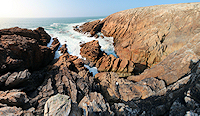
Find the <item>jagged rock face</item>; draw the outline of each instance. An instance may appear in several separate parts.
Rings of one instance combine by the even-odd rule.
[[[0,35],[15,35],[13,34],[19,35],[25,37],[27,37],[32,38],[37,40],[37,42],[41,45],[45,45],[46,47],[47,43],[49,43],[51,38],[50,35],[45,32],[44,28],[40,27],[39,27],[35,30],[24,29],[17,27],[13,27],[15,28],[4,29],[0,30]]]
[[[10,70],[16,71],[21,69],[23,70],[27,68],[33,70],[35,70],[41,67],[46,66],[52,59],[53,61],[55,49],[53,48],[51,49],[42,45],[46,45],[49,40],[49,35],[42,29],[44,28],[39,28],[35,30],[34,31],[25,29],[17,28],[9,28],[11,29],[6,29],[0,30],[0,36],[1,34],[0,43],[0,55],[1,53],[0,60],[0,73]]]
[[[94,84],[95,84],[91,73],[89,73],[88,69],[86,69],[82,63],[82,60],[75,56],[70,55],[66,53],[61,56],[60,56],[58,60],[55,60],[55,62],[47,67],[44,72],[39,72],[43,75],[44,80],[40,86],[35,89],[34,90],[33,88],[34,92],[30,94],[31,99],[30,102],[33,106],[37,108],[36,114],[41,115],[43,114],[44,110],[44,106],[47,100],[52,96],[58,93],[63,94],[70,96],[72,103],[72,108],[76,109],[71,111],[74,114],[79,114],[79,113],[75,111],[76,110],[81,110],[75,105],[73,105],[79,103],[84,96],[94,89]],[[38,79],[32,79],[34,80],[30,81],[26,88],[26,91],[30,91],[29,88],[36,85],[34,84],[30,84],[37,80]],[[37,77],[38,75],[39,74],[34,75]]]
[[[98,40],[93,40],[93,41],[86,43],[80,46],[83,48],[80,49],[80,53],[82,57],[85,57],[88,61],[95,62],[101,57],[103,52],[100,50],[101,46],[99,44]]]
[[[99,72],[109,72],[109,71],[113,72],[117,72],[120,77],[126,77],[132,75],[133,73],[136,74],[140,73],[146,68],[145,66],[138,68],[139,66],[136,64],[129,60],[117,58],[113,55],[112,54],[108,55],[99,49],[102,47],[99,45],[98,40],[93,40],[93,41],[85,43],[86,44],[81,45],[81,56],[87,58],[85,59],[91,63],[88,65],[92,65],[92,64],[96,66]],[[135,67],[136,66],[138,67]]]
[[[200,16],[199,13],[200,3],[190,3],[186,4],[164,5],[145,7],[137,8],[123,11],[115,13],[105,18],[101,23],[104,23],[101,32],[106,36],[110,36],[114,37],[115,49],[116,53],[120,58],[130,60],[136,63],[140,63],[146,65],[151,66],[163,60],[166,56],[182,47],[196,34],[200,32],[199,28],[200,24],[199,20]]]

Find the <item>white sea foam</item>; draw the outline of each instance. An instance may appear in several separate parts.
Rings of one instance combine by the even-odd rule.
[[[88,70],[89,68],[89,72],[93,72],[92,73],[94,77],[98,72],[97,68],[95,67],[89,67],[88,65],[84,65]]]
[[[106,52],[108,54],[113,54],[115,57],[116,55],[114,51],[113,40],[113,38],[111,37],[106,37],[102,38],[100,37],[96,39],[97,38],[91,37],[87,37],[90,35],[80,33],[73,30],[73,26],[78,25],[82,25],[84,22],[80,23],[76,23],[66,24],[58,23],[54,23],[48,27],[45,28],[48,33],[54,37],[51,38],[57,37],[61,44],[61,45],[66,44],[68,49],[69,54],[77,56],[80,58],[82,58],[80,54],[80,44],[86,43],[91,41],[94,40],[98,40],[101,47],[101,50]],[[94,67],[92,67],[92,68],[87,65],[84,66],[86,67],[94,74],[98,73],[97,69]],[[59,58],[60,54],[61,56],[60,52],[56,51],[55,56],[55,58]],[[53,40],[51,39],[50,43],[47,45],[50,46]],[[88,19],[87,21],[93,21],[89,19]],[[98,35],[101,35],[101,33],[98,33]]]

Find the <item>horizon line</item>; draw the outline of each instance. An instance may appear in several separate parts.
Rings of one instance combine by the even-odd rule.
[[[106,16],[72,16],[68,17],[0,17],[0,19],[5,18],[81,18],[94,17],[108,17]]]

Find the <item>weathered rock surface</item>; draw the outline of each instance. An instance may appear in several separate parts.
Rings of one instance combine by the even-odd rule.
[[[140,112],[139,111],[137,107],[134,107],[132,108],[127,105],[123,103],[114,103],[114,105],[112,105],[111,109],[115,112],[116,116],[138,116],[136,115]]]
[[[128,77],[128,80],[136,81],[136,82],[146,78],[155,77],[165,81],[167,85],[169,85],[175,82],[187,74],[191,72],[191,70],[196,62],[198,62],[200,57],[200,53],[199,53],[198,49],[200,49],[200,34],[198,34],[188,41],[188,44],[187,44],[180,49],[172,53],[166,57],[163,61],[151,68],[146,70],[141,74],[137,76],[132,76]]]
[[[139,116],[150,115],[156,116],[163,115],[200,115],[200,100],[199,96],[200,90],[200,64],[199,60],[200,54],[199,49],[200,49],[199,16],[199,3],[188,3],[190,4],[167,5],[138,8],[119,12],[109,16],[102,21],[96,21],[85,24],[85,27],[76,26],[76,31],[80,27],[93,36],[100,31],[106,35],[115,37],[115,48],[119,58],[115,58],[113,55],[101,54],[100,47],[97,41],[90,42],[82,45],[82,54],[96,66],[100,72],[93,77],[91,73],[84,67],[85,61],[69,54],[65,45],[62,46],[60,50],[63,54],[57,59],[47,61],[47,58],[53,58],[55,52],[59,45],[58,39],[55,39],[51,48],[44,46],[48,40],[46,33],[43,28],[39,28],[35,31],[17,28],[0,30],[0,55],[0,69],[0,115],[46,115],[53,110],[63,115],[60,111],[64,111],[68,115],[76,116],[85,115],[135,115]],[[42,60],[36,63],[31,60],[36,56]],[[146,66],[150,67],[140,74],[139,71]],[[136,73],[140,75],[133,75],[126,78],[127,73]],[[45,62],[42,67],[40,63]],[[66,105],[66,108],[59,108],[61,107]],[[54,104],[55,98],[57,106]],[[20,64],[22,62],[27,65]],[[53,102],[49,102],[53,98]],[[36,51],[30,52],[36,49]],[[57,95],[57,99],[54,95]]]
[[[99,44],[98,40],[94,40],[92,41],[81,45],[82,48],[80,49],[80,53],[82,57],[85,57],[88,61],[95,62],[103,55],[103,52],[100,50],[101,46]]]
[[[96,33],[101,31],[101,29],[103,25],[104,24],[100,21],[102,20],[97,20],[95,21],[89,22],[82,24],[84,25],[79,26],[79,29],[77,26],[75,27],[74,28],[75,31],[82,32],[84,33],[87,32],[91,34],[91,36],[96,36],[94,37],[98,38],[98,35]]]
[[[5,86],[11,88],[17,86],[17,85],[25,83],[30,77],[31,73],[27,70],[23,70],[25,71],[16,72],[12,73],[6,80],[5,82]]]
[[[39,26],[36,30],[22,29],[18,27],[13,27],[15,28],[4,29],[0,30],[0,36],[5,35],[19,35],[24,37],[33,38],[31,39],[36,39],[38,44],[43,45],[45,45],[46,47],[47,43],[49,43],[51,38],[50,35],[45,32],[44,28],[40,27]]]
[[[78,57],[69,55],[68,53],[65,53],[56,60],[53,64],[48,66],[45,70],[42,76],[43,76],[44,80],[40,86],[36,88],[34,92],[30,94],[31,99],[30,102],[36,109],[36,114],[41,115],[43,114],[44,110],[44,106],[47,100],[52,96],[58,93],[63,94],[70,96],[72,103],[72,110],[73,114],[79,115],[80,114],[79,110],[80,110],[77,105],[85,95],[92,91],[95,87],[94,81],[92,75],[84,66],[81,59],[78,59]],[[78,111],[76,113],[75,109],[76,110]],[[35,85],[30,85],[33,86]]]
[[[47,42],[51,41],[50,40],[50,36],[45,32],[43,28],[39,28],[35,30],[34,31],[25,29],[17,28],[9,28],[11,29],[6,29],[0,30],[0,36],[1,34],[0,43],[0,55],[1,53],[0,60],[0,73],[3,73],[9,70],[12,71],[23,70],[27,69],[34,70],[38,69],[38,68],[46,66],[49,62],[53,60],[54,56],[55,49],[51,49],[47,47],[46,46]]]
[[[199,28],[200,24],[198,20],[200,17],[198,9],[200,8],[200,3],[187,3],[183,4],[159,5],[155,6],[145,7],[130,9],[115,13],[107,17],[95,26],[102,24],[101,32],[106,36],[110,36],[114,37],[114,42],[115,50],[117,54],[120,58],[133,61],[135,63],[139,63],[145,65],[151,66],[163,60],[166,56],[175,51],[181,48],[188,43],[189,40],[193,38],[196,34],[200,32]],[[90,24],[87,23],[84,28],[91,29],[86,26]],[[94,24],[92,21],[91,25]]]
[[[99,45],[98,40],[93,40],[93,41],[86,43],[80,46],[82,47],[80,51],[82,52],[80,54],[83,56],[81,57],[85,57],[88,62],[89,60],[90,64],[88,65],[96,66],[99,72],[107,72],[111,71],[113,72],[117,72],[120,77],[126,77],[132,75],[133,73],[138,74],[142,72],[146,67],[146,66],[138,68],[140,66],[136,64],[137,67],[135,69],[135,63],[129,60],[117,58],[113,55],[112,54],[108,55],[99,49],[102,47]]]
[[[164,81],[153,78],[145,79],[137,83],[134,83],[123,78],[119,78],[117,74],[116,73],[112,73],[104,72],[103,73],[99,73],[95,75],[95,77],[100,83],[99,82],[100,89],[102,93],[106,98],[107,100],[117,102],[118,100],[127,101],[143,99],[145,99],[151,96],[155,96],[161,95],[165,94],[159,91],[164,90],[166,90],[166,87]],[[166,91],[165,92],[166,94]]]
[[[79,106],[80,107],[83,109],[83,115],[87,116],[94,115],[111,115],[111,116],[113,115],[114,116],[114,114],[110,109],[110,107],[108,103],[106,103],[103,97],[100,93],[94,92],[90,92],[92,93],[88,93],[90,94],[86,96],[80,101]]]
[[[70,96],[58,94],[54,96],[53,95],[50,99],[49,98],[45,104],[44,111],[44,116],[68,116],[70,114],[71,108],[71,99],[68,97]]]
[[[132,62],[132,61],[124,59],[117,58],[113,55],[112,54],[108,55],[104,53],[102,57],[96,62],[96,66],[99,72],[115,72],[121,77],[125,77],[129,76],[133,74],[138,74],[142,72],[146,67],[147,66],[142,67],[138,69],[135,64],[135,63]]]
[[[7,90],[9,91],[0,91],[0,103],[6,104],[10,106],[15,106],[24,108],[28,108],[29,106],[29,100],[26,94],[26,93],[18,91],[19,90],[9,90],[11,91]]]
[[[18,116],[22,115],[23,112],[21,108],[17,108],[16,106],[12,107],[6,107],[8,106],[4,107],[1,107],[0,110],[0,115],[3,116]]]

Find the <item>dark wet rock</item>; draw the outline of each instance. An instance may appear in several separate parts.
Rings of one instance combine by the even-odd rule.
[[[179,115],[180,116],[184,116],[184,115],[186,112],[186,107],[181,103],[180,102],[177,98],[176,102],[175,100],[170,109],[169,116],[174,116]]]

